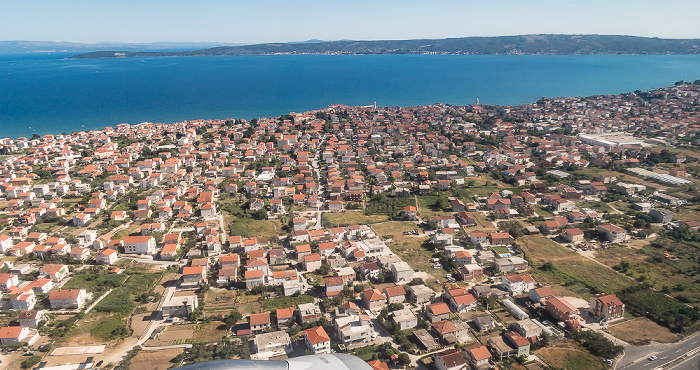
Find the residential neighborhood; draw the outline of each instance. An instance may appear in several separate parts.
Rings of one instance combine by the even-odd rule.
[[[123,124],[98,130],[0,140],[0,286],[3,292],[0,337],[3,346],[0,367],[19,368],[29,357],[48,368],[78,364],[76,368],[173,367],[217,359],[281,359],[314,354],[349,353],[367,362],[373,369],[564,368],[576,360],[581,368],[616,368],[648,360],[645,351],[628,350],[689,339],[700,327],[700,298],[696,278],[700,240],[700,149],[700,85],[684,83],[652,91],[578,98],[547,98],[517,107],[435,104],[413,108],[333,105],[321,110],[257,119],[192,120],[169,124]]]

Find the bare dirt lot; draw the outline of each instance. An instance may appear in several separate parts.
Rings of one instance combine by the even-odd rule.
[[[496,311],[491,312],[494,314],[507,326],[508,326],[517,322],[517,319],[513,317],[510,313],[504,310],[505,311],[494,312]]]
[[[177,365],[170,362],[170,361],[184,350],[181,348],[174,348],[172,349],[164,349],[156,351],[149,351],[141,350],[131,361],[131,368],[136,369],[163,370],[169,369],[171,367]]]
[[[149,339],[145,344],[145,346],[162,346],[176,344],[190,343],[192,340],[194,329],[194,325],[189,324],[185,325],[170,325],[166,326],[164,331],[155,339]]]
[[[170,286],[174,283],[175,277],[178,276],[174,273],[168,273],[163,276],[163,277],[159,283],[155,286],[153,292],[157,294],[163,294],[166,288]]]
[[[0,369],[5,370],[13,370],[21,368],[20,364],[25,358],[22,352],[16,351],[18,352],[13,352],[5,354],[6,353],[0,353],[0,361],[2,361],[0,364]]]
[[[132,336],[139,337],[144,331],[152,319],[152,315],[157,314],[153,312],[145,312],[147,313],[136,314],[131,317],[131,328],[133,332]]]
[[[646,318],[638,318],[618,324],[613,324],[609,326],[609,330],[612,335],[624,341],[634,344],[642,344],[646,341],[666,342],[665,343],[677,341],[679,337],[668,329],[657,324]]]

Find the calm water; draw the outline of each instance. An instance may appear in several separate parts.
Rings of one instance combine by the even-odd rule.
[[[168,122],[204,118],[235,118],[272,117],[293,111],[298,112],[326,107],[330,104],[367,105],[376,101],[379,106],[410,106],[441,102],[457,105],[472,104],[478,96],[482,104],[514,105],[533,102],[544,96],[582,96],[643,90],[667,86],[678,80],[693,81],[700,78],[700,56],[488,56],[408,55],[330,56],[320,55],[276,56],[186,57],[130,59],[64,59],[71,54],[24,54],[20,55],[0,55],[0,137],[13,137],[91,129],[123,123]]]

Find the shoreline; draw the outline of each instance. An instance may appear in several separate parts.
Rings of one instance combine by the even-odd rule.
[[[177,123],[184,120],[274,117],[292,112],[318,110],[337,103],[353,106],[372,104],[375,100],[379,106],[424,106],[438,102],[458,106],[473,104],[478,97],[482,103],[511,107],[531,104],[544,97],[565,97],[611,95],[638,90],[650,90],[671,85],[678,80],[694,81],[700,66],[700,55],[642,56],[493,56],[387,55],[371,56],[288,55],[185,59],[181,58],[108,60],[66,60],[65,55],[32,54],[7,57],[0,63],[0,82],[8,92],[0,102],[0,137],[19,137],[101,129],[121,123],[135,124],[145,122]]]

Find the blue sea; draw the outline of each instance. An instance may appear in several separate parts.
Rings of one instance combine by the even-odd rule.
[[[472,104],[478,97],[482,104],[515,105],[534,102],[542,97],[581,96],[630,92],[668,86],[679,80],[693,81],[700,78],[700,56],[467,56],[445,55],[378,55],[356,56],[301,55],[138,58],[114,59],[66,59],[73,54],[58,53],[46,54],[45,53],[0,55],[0,137],[14,137],[92,129],[124,123],[157,122],[167,123],[195,119],[272,117],[288,113],[324,108],[333,104],[393,106],[414,106],[440,102],[456,105]]]

